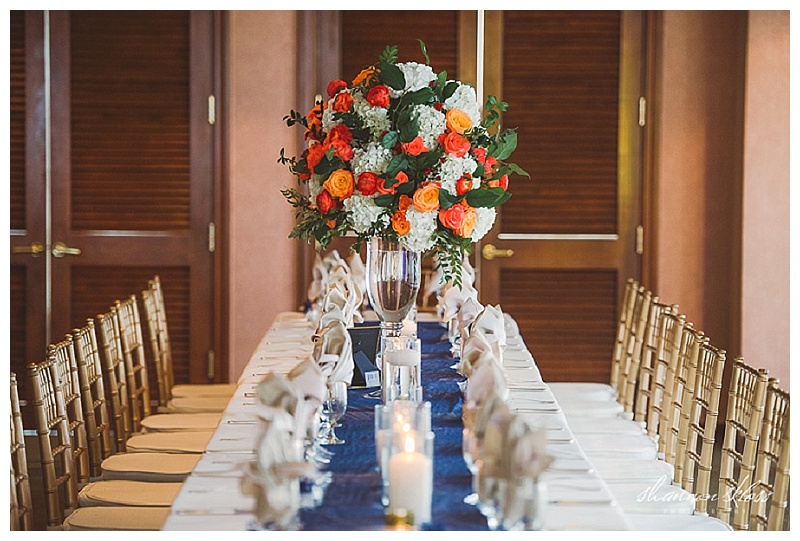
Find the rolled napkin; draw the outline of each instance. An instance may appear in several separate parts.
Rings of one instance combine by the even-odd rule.
[[[495,337],[499,343],[501,352],[505,350],[507,339],[505,327],[505,319],[499,305],[486,305],[470,326],[470,334],[480,330],[485,335]]]
[[[487,401],[490,396],[495,395],[507,401],[509,394],[508,387],[504,371],[497,362],[490,362],[488,361],[479,363],[472,372],[468,380],[465,393],[465,403],[470,407],[474,407],[479,408]]]
[[[298,387],[289,381],[283,376],[270,371],[266,374],[262,380],[256,387],[256,395],[260,402],[265,406],[287,412],[290,417],[294,417],[298,406],[302,399]]]
[[[462,345],[461,356],[456,370],[460,374],[469,378],[478,365],[487,362],[492,362],[502,368],[502,362],[500,346],[497,340],[489,339],[482,331],[478,331],[471,334],[463,341]]]
[[[336,271],[330,275],[329,284],[329,289],[323,302],[323,312],[326,312],[326,304],[332,303],[340,307],[346,318],[347,327],[352,327],[354,322],[362,322],[363,319],[360,312],[360,308],[363,302],[363,294],[355,284],[352,279],[349,272],[345,272],[344,267],[339,267]],[[327,299],[332,295],[331,290],[337,290],[338,294],[329,301]]]
[[[332,284],[322,301],[322,313],[318,325],[318,329],[327,326],[326,322],[331,320],[334,316],[342,321],[346,327],[353,327],[353,309],[348,303],[347,294],[341,282],[336,284]]]
[[[471,285],[469,286],[474,286],[476,276],[476,272],[469,259],[469,254],[465,253],[463,254],[462,265],[462,283]]]
[[[328,287],[328,282],[327,277],[328,273],[326,264],[323,261],[319,254],[317,254],[312,269],[312,280],[308,288],[308,301],[313,304],[319,302],[323,297]]]
[[[358,251],[352,251],[347,260],[351,272],[351,276],[354,284],[360,291],[362,299],[361,307],[363,307],[366,301],[367,284],[366,279],[366,268]]]
[[[349,386],[352,380],[354,369],[354,362],[352,348],[352,339],[344,323],[340,320],[331,320],[327,325],[316,333],[313,338],[314,346],[312,353],[312,357],[325,377],[328,385],[342,380]]]
[[[332,270],[336,266],[345,263],[341,257],[337,250],[334,249],[327,253],[323,258],[323,262],[328,270]]]
[[[478,294],[476,289],[470,284],[463,284],[461,288],[450,285],[446,287],[443,294],[440,298],[439,304],[441,308],[441,311],[437,305],[437,312],[441,312],[442,322],[447,323],[456,316],[459,311],[468,298],[472,298],[477,301]]]
[[[287,375],[288,380],[298,388],[302,402],[298,404],[294,420],[295,427],[294,431],[297,436],[313,439],[315,435],[316,421],[317,413],[326,395],[326,378],[315,361],[310,358],[299,362]]]

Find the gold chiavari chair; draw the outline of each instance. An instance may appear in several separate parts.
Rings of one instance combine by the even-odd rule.
[[[86,429],[90,464],[90,472],[92,477],[99,477],[101,473],[101,464],[103,460],[115,452],[112,442],[111,432],[112,428],[109,418],[102,368],[99,355],[93,319],[88,319],[85,326],[73,330],[71,335],[75,351],[75,356],[77,364]]]
[[[730,385],[724,438],[722,448],[717,511],[717,516],[722,520],[732,525],[735,530],[748,530],[750,521],[749,488],[755,481],[756,457],[766,403],[766,394],[768,383],[768,371],[764,369],[756,369],[746,364],[743,358],[737,356],[734,360],[734,365]]]
[[[234,383],[175,384],[172,351],[168,328],[163,288],[159,276],[157,275],[149,281],[147,290],[152,294],[148,295],[143,291],[142,295],[150,332],[154,359],[162,358],[162,362],[156,364],[161,366],[165,400],[161,400],[161,405],[165,405],[174,398],[197,398],[204,397],[213,398],[217,397],[229,399],[235,392],[238,385]]]
[[[100,331],[103,353],[103,370],[107,394],[114,425],[114,432],[117,452],[126,452],[126,442],[133,430],[129,402],[129,396],[127,383],[128,379],[124,357],[122,352],[119,331],[119,321],[117,316],[116,307],[111,307],[110,311],[100,314],[96,317]]]
[[[27,367],[33,395],[33,406],[35,410],[46,511],[46,524],[49,529],[70,529],[75,526],[81,529],[159,529],[168,516],[169,507],[181,488],[182,483],[142,483],[131,481],[107,481],[91,482],[81,485],[77,481],[75,460],[80,456],[73,453],[74,433],[71,429],[66,407],[60,390],[59,374],[55,357],[51,355],[43,363],[33,363]]]
[[[71,335],[66,335],[63,341],[48,346],[47,358],[52,358],[57,375],[54,379],[56,386],[56,392],[61,395],[64,407],[64,411],[74,443],[72,447],[76,469],[74,473],[76,482],[80,484],[88,482],[91,476],[90,467],[90,461],[88,449],[87,425],[81,399],[81,392],[73,341]],[[93,417],[90,422],[94,422]]]
[[[681,346],[686,319],[684,315],[679,313],[677,305],[672,305],[664,311],[660,319],[658,337],[659,343],[655,363],[654,376],[651,381],[650,401],[646,424],[648,435],[658,442],[659,453],[664,457],[666,438],[666,422],[672,402],[676,372],[681,369],[680,364],[683,359],[681,355]]]
[[[138,433],[141,429],[141,420],[152,413],[150,398],[150,390],[142,337],[138,308],[135,295],[131,295],[127,299],[114,301],[116,310],[121,348],[126,368],[126,374],[129,402],[129,410],[131,414],[131,430]]]
[[[633,420],[644,424],[649,434],[654,433],[653,428],[647,424],[653,401],[652,396],[656,374],[659,344],[663,343],[661,335],[662,329],[661,321],[665,313],[671,306],[661,302],[658,297],[654,296],[649,310],[644,334],[643,349],[639,359],[637,384],[634,389],[629,389],[629,393],[634,397],[632,410],[633,414]]]
[[[790,448],[789,441],[790,428],[789,415],[790,396],[788,392],[780,388],[778,380],[771,379],[767,388],[766,407],[758,450],[755,474],[755,483],[750,513],[751,519],[750,525],[752,530],[761,530],[779,531],[784,530],[784,519],[789,497],[788,489],[789,485]]]
[[[11,456],[10,467],[11,482],[10,493],[10,530],[15,531],[28,531],[34,529],[32,496],[28,471],[27,455],[18,390],[16,373],[10,372],[10,400],[11,404],[10,425],[10,452]]]
[[[156,300],[157,294],[155,289],[149,288],[141,292],[145,314],[151,339],[153,365],[156,372],[159,389],[158,411],[166,413],[214,413],[220,415],[225,409],[235,389],[231,389],[228,385],[223,386],[228,394],[204,396],[198,392],[191,396],[172,397],[173,380],[172,371],[171,355],[166,348],[169,348],[165,320],[161,315],[163,310],[159,308]],[[190,386],[195,389],[202,389],[202,385]]]

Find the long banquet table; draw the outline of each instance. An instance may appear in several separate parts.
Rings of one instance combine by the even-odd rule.
[[[302,320],[274,321],[241,374],[237,391],[231,400],[204,454],[174,502],[163,530],[247,530],[253,518],[254,499],[242,491],[242,464],[254,459],[255,440],[258,430],[254,392],[256,386],[268,371],[285,374],[311,351],[312,325]],[[545,429],[549,451],[556,459],[543,477],[548,501],[544,514],[545,528],[551,530],[627,530],[631,527],[606,484],[594,470],[569,429],[564,414],[540,376],[530,353],[515,330],[514,322],[506,313],[509,334],[504,366],[510,390],[509,406],[536,426]],[[431,425],[435,435],[432,522],[424,527],[429,530],[488,530],[487,522],[476,507],[464,503],[463,498],[471,492],[471,475],[462,457],[462,396],[457,383],[464,380],[452,367],[454,361],[444,327],[420,314],[417,333],[422,341],[422,375],[424,399],[431,402]],[[381,503],[381,482],[376,460],[373,409],[378,400],[366,397],[364,388],[351,388],[348,392],[348,407],[336,434],[346,443],[327,447],[335,454],[325,469],[334,475],[320,506],[300,511],[303,530],[384,530],[384,508]]]

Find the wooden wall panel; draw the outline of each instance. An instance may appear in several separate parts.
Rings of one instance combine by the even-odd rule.
[[[616,11],[509,11],[504,13],[502,99],[510,105],[503,119],[504,127],[518,127],[519,146],[512,159],[532,176],[530,180],[519,177],[510,188],[514,197],[502,207],[502,232],[509,233],[611,234],[617,233],[617,183],[619,72],[620,52],[620,13]]]
[[[10,365],[11,370],[16,372],[20,389],[20,396],[28,396],[26,391],[28,378],[25,369],[28,357],[26,344],[27,340],[26,326],[27,316],[27,308],[25,296],[26,286],[26,268],[22,265],[11,265],[9,278],[10,286],[10,295],[9,299],[10,315],[9,343]],[[44,360],[44,352],[42,352],[42,360]]]
[[[161,12],[157,18],[148,12],[97,11],[81,13],[70,18],[71,62],[71,122],[72,228],[87,230],[176,230],[189,228],[190,200],[189,43],[189,12]]]
[[[151,366],[152,360],[152,351],[150,347],[148,330],[141,298],[141,291],[147,287],[147,281],[157,274],[160,276],[164,292],[168,325],[173,357],[173,367],[176,383],[187,383],[189,379],[189,368],[188,363],[190,314],[189,291],[190,282],[188,269],[184,267],[159,268],[155,267],[118,267],[74,266],[72,270],[71,286],[72,290],[72,308],[71,319],[73,327],[82,326],[87,318],[94,317],[99,313],[106,312],[116,299],[122,299],[132,294],[136,294],[139,304],[139,310],[142,321],[142,332],[147,344],[146,352],[152,396],[157,397],[158,389],[155,371]]]
[[[534,270],[508,268],[502,270],[502,294],[500,303],[503,310],[513,315],[519,324],[520,331],[537,364],[545,381],[609,381],[613,343],[619,318],[618,301],[616,297],[616,271],[584,269]]]

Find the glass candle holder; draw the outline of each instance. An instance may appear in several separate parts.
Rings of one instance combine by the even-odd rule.
[[[404,511],[413,517],[413,526],[418,527],[431,522],[431,508],[433,484],[433,452],[434,432],[428,431],[406,430],[408,424],[399,429],[396,424],[392,437],[392,443],[388,463],[388,512],[393,513]]]
[[[389,505],[389,486],[388,461],[394,449],[398,449],[402,442],[402,435],[404,431],[411,431],[430,432],[431,422],[431,406],[430,402],[417,403],[419,402],[397,400],[385,405],[381,404],[375,405],[375,439],[377,466],[381,474],[382,484],[382,505]]]
[[[423,392],[421,378],[421,340],[413,336],[401,336],[387,339],[384,352],[385,357],[383,381],[386,387],[386,402],[397,400],[406,400],[418,402],[422,402]]]

